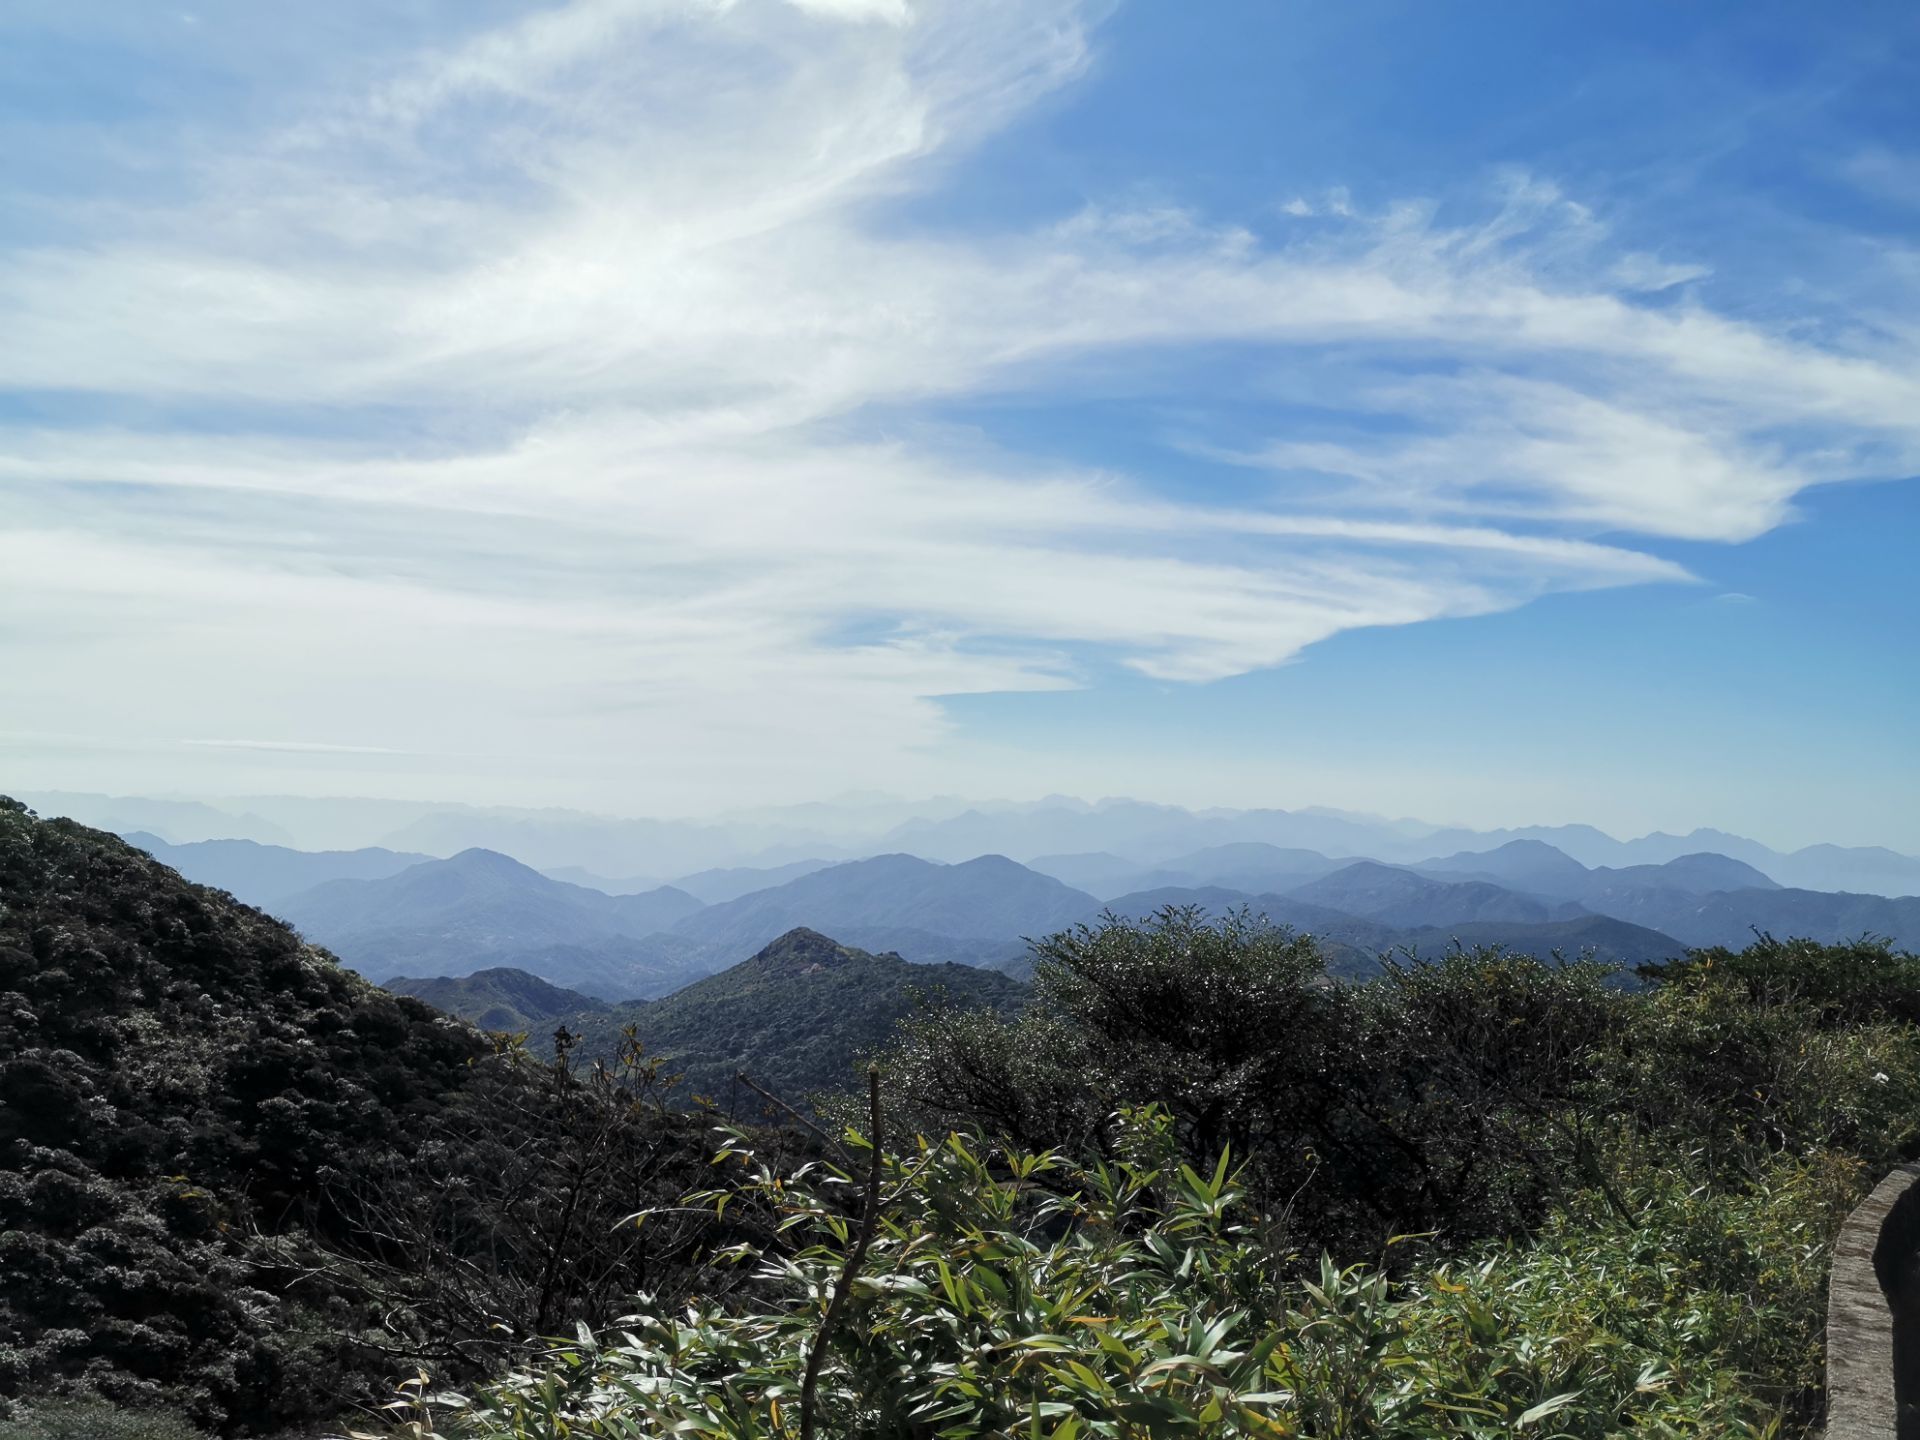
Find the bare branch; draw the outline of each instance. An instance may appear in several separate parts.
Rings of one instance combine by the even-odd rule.
[[[843,1144],[784,1100],[763,1088],[744,1072],[736,1072],[735,1080],[746,1085],[766,1100],[782,1109],[797,1122],[817,1136],[839,1154],[850,1170],[855,1164],[854,1158],[846,1149]]]
[[[801,1395],[801,1440],[813,1440],[815,1429],[815,1404],[819,1376],[834,1329],[876,1231],[880,1209],[880,1185],[883,1162],[880,1082],[878,1065],[870,1064],[867,1071],[869,1088],[871,1162],[866,1190],[865,1211],[857,1240],[841,1272],[808,1360]]]

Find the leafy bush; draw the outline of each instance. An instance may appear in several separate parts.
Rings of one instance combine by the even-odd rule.
[[[1462,1436],[1769,1435],[1802,1403],[1818,1349],[1817,1295],[1827,1237],[1858,1181],[1847,1164],[1781,1164],[1766,1184],[1738,1195],[1708,1196],[1656,1171],[1633,1197],[1641,1223],[1620,1228],[1602,1200],[1558,1220],[1532,1245],[1499,1245],[1405,1276],[1322,1260],[1313,1279],[1290,1278],[1249,1221],[1225,1155],[1205,1174],[1180,1160],[1171,1116],[1151,1108],[1118,1117],[1116,1161],[1082,1165],[1057,1152],[987,1154],[956,1136],[882,1156],[880,1218],[828,1341],[815,1417],[821,1434],[875,1440],[996,1434],[1049,1437]],[[533,1366],[467,1398],[413,1395],[391,1437],[508,1440],[677,1435],[713,1440],[798,1434],[807,1360],[858,1238],[845,1204],[859,1166],[779,1176],[736,1140],[722,1156],[748,1168],[747,1190],[772,1198],[809,1243],[795,1253],[745,1249],[761,1290],[755,1306],[646,1310],[599,1337],[584,1332]],[[872,1151],[848,1137],[862,1166]]]
[[[1768,1153],[1803,1154],[1823,1146],[1844,1149],[1878,1170],[1912,1154],[1920,1140],[1920,1036],[1909,1014],[1920,1001],[1920,961],[1877,941],[1831,946],[1763,939],[1744,952],[1700,951],[1682,963],[1645,971],[1655,986],[1613,1048],[1594,1059],[1621,1111],[1643,1130],[1665,1134],[1673,1144],[1698,1147],[1720,1171],[1745,1172]]]
[[[1807,939],[1779,940],[1765,934],[1740,952],[1718,947],[1693,951],[1684,960],[1640,967],[1640,975],[1668,987],[1685,990],[1713,987],[1736,989],[1752,1006],[1768,1008],[1794,1006],[1821,1025],[1832,1026],[1884,1021],[1920,1023],[1920,957],[1893,950],[1888,942],[1870,937],[1839,944],[1823,944]]]
[[[1233,915],[1208,923],[1194,910],[1169,909],[1154,919],[1062,934],[1037,947],[1033,1004],[1012,1020],[946,1009],[911,1019],[885,1063],[910,1125],[933,1132],[976,1129],[1030,1147],[1100,1151],[1107,1119],[1121,1104],[1153,1102],[1167,1110],[1186,1154],[1197,1164],[1226,1145],[1248,1160],[1248,1183],[1260,1208],[1285,1212],[1300,1248],[1369,1255],[1391,1234],[1434,1230],[1467,1239],[1528,1228],[1572,1185],[1593,1184],[1608,1101],[1593,1085],[1592,1062],[1619,1031],[1631,1003],[1599,965],[1552,966],[1491,951],[1455,952],[1435,962],[1392,964],[1364,985],[1333,985],[1310,940]]]

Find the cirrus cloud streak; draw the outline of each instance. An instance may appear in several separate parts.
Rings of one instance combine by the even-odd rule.
[[[1442,225],[1431,204],[1290,203],[1273,231],[1162,207],[1083,207],[1027,230],[940,226],[921,208],[971,147],[1086,71],[1098,37],[1083,5],[574,0],[385,63],[355,90],[311,96],[297,124],[198,162],[174,202],[76,210],[68,235],[0,255],[0,387],[59,399],[73,420],[0,428],[0,602],[58,615],[57,645],[10,631],[8,662],[54,715],[92,733],[109,676],[162,697],[143,722],[176,737],[217,733],[314,736],[345,753],[562,754],[609,768],[661,753],[725,797],[930,775],[954,735],[940,697],[1097,684],[1115,665],[1164,682],[1203,682],[1283,663],[1343,630],[1491,613],[1554,591],[1688,579],[1650,540],[1744,541],[1784,522],[1807,486],[1920,469],[1920,380],[1909,338],[1830,316],[1785,332],[1716,312],[1687,294],[1704,257],[1647,256],[1616,244],[1592,213],[1537,178],[1504,176],[1476,221]],[[943,417],[943,406],[1010,396],[1039,405],[1097,365],[1201,414],[1181,357],[1229,345],[1274,386],[1272,433],[1257,443],[1185,436],[1183,448],[1271,481],[1210,494],[1155,472],[1039,459]],[[1306,412],[1285,403],[1333,355],[1351,381]],[[211,697],[209,677],[240,673],[255,693]]]

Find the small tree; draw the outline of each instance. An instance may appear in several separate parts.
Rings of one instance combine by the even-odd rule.
[[[705,1170],[701,1120],[668,1110],[663,1099],[672,1082],[657,1058],[644,1056],[630,1029],[614,1061],[581,1065],[563,1028],[551,1063],[536,1059],[518,1037],[504,1037],[465,1097],[429,1118],[414,1146],[388,1152],[355,1173],[331,1175],[329,1194],[352,1240],[326,1249],[261,1236],[262,1249],[279,1248],[284,1267],[363,1295],[385,1315],[384,1333],[361,1342],[385,1350],[396,1368],[426,1365],[443,1374],[471,1374],[495,1367],[520,1343],[610,1319],[632,1294],[644,1288],[671,1297],[714,1286],[699,1262],[717,1238],[740,1239],[742,1216],[726,1224],[709,1214],[668,1209],[643,1226],[631,1218],[684,1193]]]

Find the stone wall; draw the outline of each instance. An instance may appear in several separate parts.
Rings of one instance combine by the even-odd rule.
[[[1826,1440],[1920,1440],[1920,1185],[1920,1164],[1909,1164],[1892,1171],[1847,1219],[1835,1244],[1830,1284],[1827,1335],[1828,1414]]]

